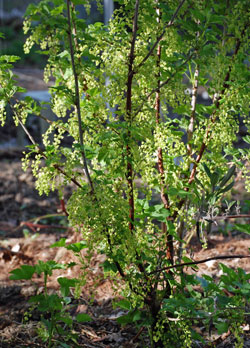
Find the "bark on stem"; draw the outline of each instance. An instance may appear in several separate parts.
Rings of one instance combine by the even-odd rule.
[[[129,143],[130,142],[131,134],[130,128],[132,121],[131,112],[132,114],[132,84],[134,73],[133,69],[134,59],[135,42],[137,33],[138,12],[139,10],[139,0],[136,0],[134,15],[132,34],[132,39],[130,49],[129,58],[128,75],[127,82],[126,105],[126,111],[127,121],[129,125],[128,134],[127,132],[128,138],[128,142],[126,146],[127,164],[127,171],[126,175],[127,179],[129,195],[129,230],[133,232],[134,226],[134,200],[133,175],[132,156],[131,147]]]
[[[85,152],[83,139],[82,122],[80,105],[79,84],[78,79],[78,75],[76,71],[75,61],[74,56],[74,52],[72,36],[72,31],[70,7],[71,1],[67,0],[67,8],[68,30],[68,35],[70,50],[71,61],[72,67],[75,83],[75,105],[77,113],[78,123],[79,133],[79,137],[81,149],[81,153],[84,167],[84,171],[92,194],[94,193],[94,188],[92,180],[89,171],[86,157]]]

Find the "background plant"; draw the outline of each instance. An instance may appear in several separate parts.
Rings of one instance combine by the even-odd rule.
[[[31,164],[37,187],[41,194],[57,189],[61,195],[67,182],[73,182],[76,188],[66,205],[71,225],[79,227],[89,250],[107,254],[105,270],[114,275],[118,274],[125,285],[123,295],[129,297],[132,313],[145,309],[152,347],[165,347],[171,337],[172,323],[167,318],[174,316],[171,303],[178,300],[178,290],[182,288],[186,308],[179,313],[184,318],[187,304],[197,300],[192,291],[184,292],[184,286],[193,285],[193,278],[185,278],[182,267],[174,267],[175,256],[186,263],[185,243],[194,230],[198,235],[209,227],[219,213],[222,199],[232,188],[235,173],[240,169],[245,177],[246,189],[250,190],[248,173],[249,149],[234,149],[239,133],[239,115],[244,121],[248,133],[249,93],[249,73],[248,60],[249,38],[249,10],[247,1],[207,2],[182,0],[177,6],[175,1],[118,1],[120,7],[107,27],[100,23],[88,25],[78,17],[75,6],[83,3],[77,0],[43,0],[37,5],[29,5],[24,22],[24,33],[30,33],[24,48],[27,54],[34,43],[40,45],[41,51],[49,57],[44,72],[45,82],[53,76],[55,82],[51,90],[51,106],[57,117],[43,137],[43,151],[35,142],[25,127],[25,122],[29,113],[40,115],[40,108],[30,97],[15,103],[12,107],[16,122],[21,123],[32,143],[23,163],[25,168]],[[4,108],[18,89],[11,78],[8,59],[17,59],[4,57],[1,66],[1,98],[2,123],[5,119]],[[198,103],[198,91],[201,87],[206,90],[210,98],[209,106]],[[188,322],[180,321],[179,330],[189,333]],[[191,346],[189,334],[182,336],[182,346]],[[64,136],[73,139],[71,147],[63,147]],[[184,76],[188,81],[192,93],[187,95]],[[48,136],[53,133],[53,142]]]
[[[72,333],[73,323],[73,319],[69,313],[70,306],[72,308],[70,293],[70,288],[76,288],[79,281],[74,278],[69,279],[64,277],[58,277],[57,281],[58,281],[60,288],[60,294],[54,293],[48,293],[47,285],[48,277],[52,275],[53,271],[57,269],[66,269],[75,265],[74,263],[62,264],[50,260],[46,262],[40,261],[35,266],[23,265],[19,268],[13,270],[10,279],[15,280],[30,279],[35,275],[39,276],[43,274],[44,284],[44,288],[43,292],[33,296],[28,300],[31,304],[31,313],[35,308],[41,313],[40,326],[38,329],[38,333],[44,342],[47,342],[48,347],[56,346],[65,347],[77,346],[77,335]],[[87,314],[81,313],[76,315],[75,321],[82,322],[90,321],[93,319]],[[33,314],[26,314],[26,318]]]

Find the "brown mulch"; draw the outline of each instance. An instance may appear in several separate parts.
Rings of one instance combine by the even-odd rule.
[[[63,237],[73,241],[78,236],[63,225],[61,229],[53,227],[61,224],[60,220],[45,221],[47,226],[44,230],[35,226],[35,231],[29,228],[24,222],[40,216],[52,213],[56,214],[60,208],[60,203],[55,193],[47,197],[39,196],[34,187],[34,180],[30,171],[23,173],[19,159],[10,159],[7,155],[5,160],[1,159],[0,184],[0,209],[1,213],[0,224],[0,328],[1,335],[0,347],[4,348],[17,347],[46,347],[37,334],[39,323],[40,314],[35,311],[30,314],[30,319],[24,326],[23,321],[24,315],[29,309],[28,298],[43,289],[43,280],[38,278],[31,281],[9,281],[9,272],[23,264],[35,264],[39,259],[44,261],[52,259],[58,262],[78,261],[70,252],[60,248],[49,248],[51,244]],[[77,324],[74,328],[78,335],[79,347],[93,348],[142,347],[146,334],[143,330],[137,338],[137,330],[133,327],[120,327],[115,319],[123,313],[119,308],[113,308],[112,303],[114,297],[112,282],[104,278],[100,266],[104,259],[103,255],[96,255],[89,265],[89,273],[86,284],[82,289],[81,296],[77,300],[72,296],[74,307],[73,315],[80,313],[88,313],[94,320],[88,323]],[[249,254],[250,240],[240,235],[233,237],[224,237],[220,235],[215,235],[210,239],[209,248],[205,250],[201,249],[196,243],[193,247],[196,260],[224,254]],[[219,276],[218,260],[200,265],[199,274],[204,273],[214,277]],[[214,336],[213,340],[216,347],[231,348],[235,346],[234,340],[230,335],[226,337]],[[223,262],[234,268],[241,267],[250,273],[250,263],[248,259],[234,259]],[[55,291],[59,288],[56,279],[62,272],[57,270],[49,279],[48,286],[51,291]],[[80,265],[66,272],[66,276],[74,277],[80,273]],[[245,342],[244,347],[250,347],[249,326],[245,325]],[[98,285],[95,279],[99,279]],[[91,291],[94,285],[95,291]],[[43,219],[38,225],[43,223]]]

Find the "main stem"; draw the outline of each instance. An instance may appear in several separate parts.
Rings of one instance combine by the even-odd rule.
[[[135,39],[136,41],[137,27],[138,16],[139,6],[139,0],[136,0],[134,15],[132,35],[132,39],[130,49],[129,59],[128,74],[127,82],[126,105],[126,111],[127,121],[129,126],[127,134],[128,136],[127,140],[128,142],[126,146],[127,164],[127,172],[126,174],[128,186],[129,206],[129,230],[132,232],[134,229],[134,199],[133,176],[133,171],[132,158],[131,145],[129,144],[131,136],[131,132],[130,128],[132,123],[132,85],[134,73],[133,68],[134,61]]]
[[[70,7],[71,1],[67,0],[67,8],[68,30],[68,34],[70,50],[71,61],[72,67],[75,83],[75,105],[77,113],[78,123],[79,132],[79,136],[81,148],[81,153],[84,167],[84,171],[92,194],[94,193],[94,188],[92,180],[89,171],[86,157],[85,152],[83,138],[82,121],[81,114],[80,101],[79,86],[78,75],[76,71],[75,61],[74,56],[74,52],[72,36],[71,14]]]

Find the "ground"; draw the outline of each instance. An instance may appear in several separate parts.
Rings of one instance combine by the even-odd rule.
[[[62,211],[62,206],[56,194],[40,197],[34,187],[34,180],[30,171],[23,173],[20,162],[22,155],[20,149],[1,146],[0,151],[0,291],[0,348],[35,347],[47,347],[47,343],[43,343],[38,334],[40,314],[37,310],[29,311],[29,297],[43,290],[43,279],[39,278],[23,281],[14,281],[9,279],[9,272],[23,264],[33,265],[39,260],[45,261],[51,259],[60,262],[77,261],[72,253],[61,248],[50,248],[50,245],[64,237],[70,241],[79,240],[80,236],[74,231],[68,227]],[[90,322],[75,324],[74,330],[77,335],[80,347],[93,348],[114,348],[143,347],[145,332],[130,326],[122,327],[117,324],[116,318],[125,312],[112,305],[114,294],[111,281],[104,278],[100,265],[104,260],[104,255],[96,255],[89,265],[89,272],[87,282],[82,288],[78,299],[74,299],[71,293],[73,306],[70,314],[74,316],[79,313],[87,313],[94,319]],[[249,254],[250,240],[247,236],[242,234],[230,235],[217,234],[211,235],[207,250],[202,249],[196,242],[192,245],[193,259],[198,260],[220,255]],[[235,347],[235,341],[230,333],[220,336],[213,335],[209,338],[217,348],[227,347],[231,348]],[[200,265],[199,273],[206,273],[216,278],[219,273],[219,261],[211,261]],[[225,264],[235,269],[242,267],[246,272],[250,272],[250,264],[249,259],[236,259],[224,260]],[[57,291],[58,287],[57,279],[61,271],[55,271],[48,281],[48,288],[50,293]],[[15,136],[15,129],[9,126],[7,130],[0,130],[0,138],[8,142],[11,137]],[[244,326],[244,347],[250,347],[250,338],[249,321],[247,316]],[[79,274],[81,266],[76,266],[71,270],[66,271],[66,275],[73,277]],[[66,201],[72,188],[68,187],[65,197]],[[44,85],[39,85],[39,89],[43,89]],[[99,283],[94,283],[97,278]],[[40,82],[40,74],[37,78]],[[95,291],[91,291],[94,285]]]

